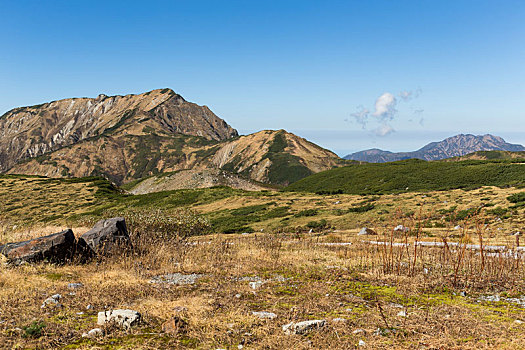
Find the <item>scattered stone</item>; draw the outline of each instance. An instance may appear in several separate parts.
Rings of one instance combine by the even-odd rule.
[[[85,312],[77,312],[76,314],[80,316],[85,314],[83,313]]]
[[[0,251],[10,262],[18,265],[22,263],[36,262],[46,260],[56,263],[63,263],[73,258],[76,248],[76,240],[72,230],[68,230],[22,242],[10,243],[0,246]]]
[[[365,333],[365,330],[360,328],[355,330],[351,333],[355,334],[358,334]]]
[[[242,295],[238,293],[238,294],[235,295],[235,298],[240,299]]]
[[[44,300],[43,305],[42,303],[41,308],[45,308],[48,306],[53,305],[57,307],[61,307],[61,305],[59,302],[62,297],[60,294],[56,294]]]
[[[93,328],[95,329],[92,329],[88,332],[87,333],[83,333],[82,336],[83,337],[95,338],[104,336],[104,332],[102,329],[98,328]]]
[[[81,283],[69,283],[68,286],[69,289],[79,289],[83,287],[84,285]]]
[[[175,316],[174,316],[162,324],[162,331],[166,333],[172,334],[176,334],[183,333],[186,331],[188,323],[183,319],[179,317]]]
[[[350,246],[353,244],[350,242],[321,242],[323,243],[318,243],[319,245],[332,246]]]
[[[172,273],[174,274],[169,274],[157,276],[153,277],[150,281],[150,283],[160,283],[164,284],[183,285],[195,284],[198,279],[205,275],[199,274],[189,274],[185,275],[180,273]]]
[[[318,329],[325,326],[326,322],[325,320],[310,320],[308,321],[304,321],[296,323],[292,322],[288,324],[282,326],[284,333],[288,335],[295,334],[304,334],[312,330]]]
[[[344,318],[335,318],[331,321],[333,322],[338,323],[346,323],[347,320]]]
[[[78,241],[78,245],[83,254],[87,256],[94,254],[107,255],[117,249],[123,249],[132,247],[131,241],[128,233],[124,217],[117,217],[98,221],[93,228],[81,236]]]
[[[358,235],[377,235],[377,233],[373,230],[366,227],[364,227],[359,231]]]
[[[189,310],[185,307],[181,306],[176,306],[172,309],[176,312],[179,313],[183,313],[188,311]]]
[[[406,317],[407,315],[405,311],[400,311],[399,313],[398,311],[397,317]]]
[[[261,287],[265,282],[266,281],[256,281],[254,282],[249,282],[250,287],[255,290]]]
[[[454,227],[454,230],[459,230],[462,228],[460,227],[462,226],[458,225]]]
[[[518,319],[519,320],[515,320],[514,323],[519,324],[523,324],[524,322]]]
[[[271,320],[277,317],[277,316],[275,313],[262,311],[256,312],[255,311],[251,314],[261,319],[269,319]]]
[[[141,315],[136,311],[130,310],[119,309],[115,310],[102,311],[98,313],[98,317],[97,324],[102,325],[109,323],[113,323],[118,326],[122,328],[129,328],[136,325],[140,323],[141,319]]]
[[[359,340],[358,345],[359,346],[364,347],[362,346],[366,346],[366,342],[362,340]]]
[[[396,232],[403,232],[405,233],[409,231],[410,230],[409,228],[402,225],[399,225],[394,228],[395,233]]]
[[[89,303],[86,307],[86,310],[92,310],[95,308],[90,304]]]

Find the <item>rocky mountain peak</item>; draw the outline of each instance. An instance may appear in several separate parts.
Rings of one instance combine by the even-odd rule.
[[[520,151],[525,151],[525,147],[521,145],[507,143],[503,138],[489,134],[482,135],[464,134],[459,134],[437,142],[430,143],[416,151],[410,152],[400,152],[396,153],[374,149],[354,153],[346,156],[345,159],[349,159],[370,162],[387,162],[413,158],[428,160],[439,160],[454,157],[462,156],[473,152],[497,150],[517,152]]]
[[[91,138],[115,133],[140,134],[146,129],[161,134],[179,134],[199,136],[212,140],[224,140],[238,135],[237,131],[217,116],[207,107],[188,102],[172,90],[166,88],[135,95],[131,94],[123,96],[108,96],[102,93],[95,98],[73,98],[60,100],[33,106],[16,108],[4,114],[0,119],[0,172],[5,171],[22,159],[35,157]]]

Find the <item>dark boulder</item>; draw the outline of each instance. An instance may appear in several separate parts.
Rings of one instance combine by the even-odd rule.
[[[117,218],[104,219],[97,222],[93,228],[81,236],[78,241],[79,250],[81,250],[84,256],[91,254],[106,255],[113,253],[117,250],[127,249],[132,247],[131,241],[127,229],[124,217],[115,217]]]
[[[13,243],[8,243],[0,247],[0,252],[7,257],[9,261],[18,264],[25,262],[35,262],[45,260],[58,263],[62,263],[73,258],[76,250],[76,240],[72,230],[70,229],[64,231],[26,241]]]

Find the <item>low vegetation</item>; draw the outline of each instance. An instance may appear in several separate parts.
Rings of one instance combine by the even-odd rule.
[[[99,259],[83,264],[56,265],[45,263],[0,267],[0,343],[7,348],[128,349],[196,348],[200,349],[235,348],[350,348],[363,347],[377,349],[404,348],[524,348],[522,336],[525,318],[525,266],[516,246],[524,243],[519,235],[510,235],[524,228],[523,188],[487,186],[470,190],[407,192],[380,195],[330,194],[261,191],[251,192],[222,187],[206,189],[169,191],[136,196],[130,195],[100,178],[56,179],[22,176],[1,176],[0,181],[0,243],[31,238],[72,226],[77,235],[86,231],[100,218],[119,215],[126,218],[135,248],[129,254]],[[81,335],[96,326],[97,312],[114,308],[127,308],[139,311],[143,316],[143,323],[129,331],[103,325],[104,336],[88,338]],[[303,335],[286,335],[281,328],[287,323],[315,319],[326,320],[326,326]],[[155,277],[174,273],[201,276],[191,285],[150,283]],[[162,332],[162,324],[173,316],[180,317],[184,326],[175,334]],[[60,292],[62,307],[40,307],[44,299]],[[276,319],[259,319],[253,311],[273,312]],[[374,230],[378,235],[361,236],[356,233],[365,226]],[[415,241],[434,242],[443,246],[420,246]],[[82,283],[82,288],[71,290],[68,283]],[[490,249],[500,244],[509,249],[499,252]]]
[[[321,194],[334,194],[338,193],[357,194],[378,194],[420,191],[439,191],[462,188],[467,189],[473,189],[485,186],[525,186],[525,165],[519,160],[509,160],[495,161],[473,160],[457,162],[428,162],[411,158],[410,160],[387,163],[379,163],[357,164],[330,170],[309,176],[290,185],[284,190],[291,191],[298,191],[315,192]]]

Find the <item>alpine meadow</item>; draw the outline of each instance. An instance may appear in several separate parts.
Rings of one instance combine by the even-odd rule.
[[[236,1],[67,2],[1,1],[0,116],[0,349],[525,349],[525,134],[524,3],[512,0],[500,2],[444,1],[437,3],[376,1],[295,1],[240,2]]]

